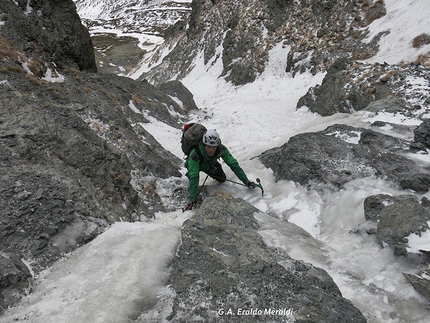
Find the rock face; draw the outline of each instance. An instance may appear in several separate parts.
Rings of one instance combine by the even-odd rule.
[[[205,63],[209,67],[221,60],[223,68],[220,76],[236,85],[250,83],[264,71],[269,49],[281,43],[288,57],[285,61],[285,71],[294,74],[309,70],[313,73],[326,70],[332,62],[341,57],[352,57],[352,59],[364,59],[371,56],[377,48],[373,42],[366,44],[360,41],[365,37],[365,26],[386,13],[382,3],[378,8],[369,1],[354,2],[346,1],[325,1],[323,5],[318,1],[276,1],[272,0],[262,1],[250,0],[246,1],[218,0],[216,1],[193,1],[187,28],[181,28],[184,24],[178,24],[173,37],[167,40],[151,58],[151,64],[160,64],[142,77],[157,85],[173,78],[179,80],[193,69],[193,61],[199,53],[203,54]],[[166,57],[161,54],[165,49],[175,47]],[[157,61],[163,56],[162,62]]]
[[[197,319],[206,321],[237,322],[350,322],[367,322],[360,311],[344,298],[330,276],[323,270],[306,263],[294,260],[280,251],[268,249],[257,231],[259,223],[252,215],[259,211],[242,200],[226,196],[206,198],[192,219],[185,222],[182,232],[181,245],[173,262],[169,284],[175,293],[172,314],[166,319],[177,322],[184,322]]]
[[[166,207],[159,196],[153,178],[182,177],[179,171],[181,160],[165,150],[143,127],[147,121],[142,112],[180,129],[180,125],[170,112],[182,113],[182,109],[170,96],[148,84],[110,75],[69,73],[61,83],[42,83],[35,85],[23,75],[9,72],[0,76],[9,85],[0,87],[0,120],[0,160],[2,164],[0,171],[0,206],[3,212],[0,221],[0,239],[1,251],[18,258],[34,259],[34,271],[47,266],[64,253],[68,252],[90,241],[114,221],[134,221],[144,217],[151,217],[156,211],[165,211]],[[17,279],[17,285],[26,281]]]
[[[92,44],[88,31],[82,24],[78,15],[76,12],[76,8],[72,0],[37,0],[29,2],[25,0],[10,1],[6,0],[0,0],[0,7],[2,12],[1,19],[4,23],[1,28],[1,36],[5,38],[12,46],[32,57],[42,63],[55,63],[57,67],[61,68],[72,67],[92,72],[97,71]]]
[[[193,95],[181,82],[177,81],[169,81],[164,83],[159,86],[159,89],[170,96],[179,100],[183,104],[182,109],[185,111],[195,110],[198,109],[193,99]]]
[[[31,275],[21,259],[31,261],[32,270],[36,272],[50,265],[65,253],[73,250],[93,239],[115,221],[134,221],[154,216],[155,212],[168,210],[175,202],[181,203],[181,196],[173,198],[172,205],[166,205],[158,194],[155,179],[179,178],[183,175],[177,170],[183,165],[180,159],[164,149],[145,128],[148,118],[154,118],[179,130],[185,117],[185,106],[196,107],[192,99],[183,88],[179,98],[156,88],[151,84],[113,75],[89,73],[96,70],[89,34],[80,23],[72,1],[33,1],[27,6],[27,1],[1,1],[0,52],[0,207],[2,213],[0,224],[0,312],[18,300],[20,294],[31,285]],[[175,88],[181,89],[179,81]]]

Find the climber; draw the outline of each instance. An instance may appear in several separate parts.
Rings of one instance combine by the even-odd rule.
[[[197,146],[192,149],[189,154],[186,163],[188,171],[189,185],[189,196],[190,202],[184,210],[190,210],[195,206],[198,195],[199,175],[200,171],[202,171],[212,178],[221,183],[226,181],[226,175],[217,159],[222,158],[238,178],[246,186],[250,188],[260,187],[259,185],[253,182],[249,181],[245,173],[235,158],[230,153],[227,147],[221,144],[221,141],[219,135],[216,130],[207,130],[202,139]]]

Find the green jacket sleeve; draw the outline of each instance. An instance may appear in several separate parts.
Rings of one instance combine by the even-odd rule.
[[[193,155],[196,154],[195,150],[192,150],[189,155],[188,159],[187,160],[188,167],[189,189],[189,194],[190,200],[194,202],[197,197],[198,193],[198,188],[199,180],[200,162],[198,158],[192,158]]]
[[[237,161],[231,154],[228,149],[224,146],[224,151],[221,157],[239,179],[240,180],[246,185],[249,181],[245,173]]]

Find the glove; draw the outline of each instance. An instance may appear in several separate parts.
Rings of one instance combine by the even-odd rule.
[[[259,185],[253,182],[249,181],[246,185],[248,188],[252,188],[253,189],[257,187],[259,187]]]
[[[196,204],[196,202],[192,202],[190,203],[189,203],[185,209],[182,210],[185,211],[192,210],[192,209]]]

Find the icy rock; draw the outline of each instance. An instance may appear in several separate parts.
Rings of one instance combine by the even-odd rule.
[[[390,205],[385,206],[380,213],[380,220],[378,224],[378,229],[377,234],[378,240],[381,245],[385,243],[391,246],[397,244],[412,233],[418,234],[429,229],[427,222],[430,221],[430,210],[424,207],[417,201],[411,197],[412,198],[400,200]]]
[[[423,271],[417,275],[404,273],[406,274],[403,275],[409,280],[416,290],[422,294],[426,299],[430,301],[430,270],[426,269],[428,270]]]

